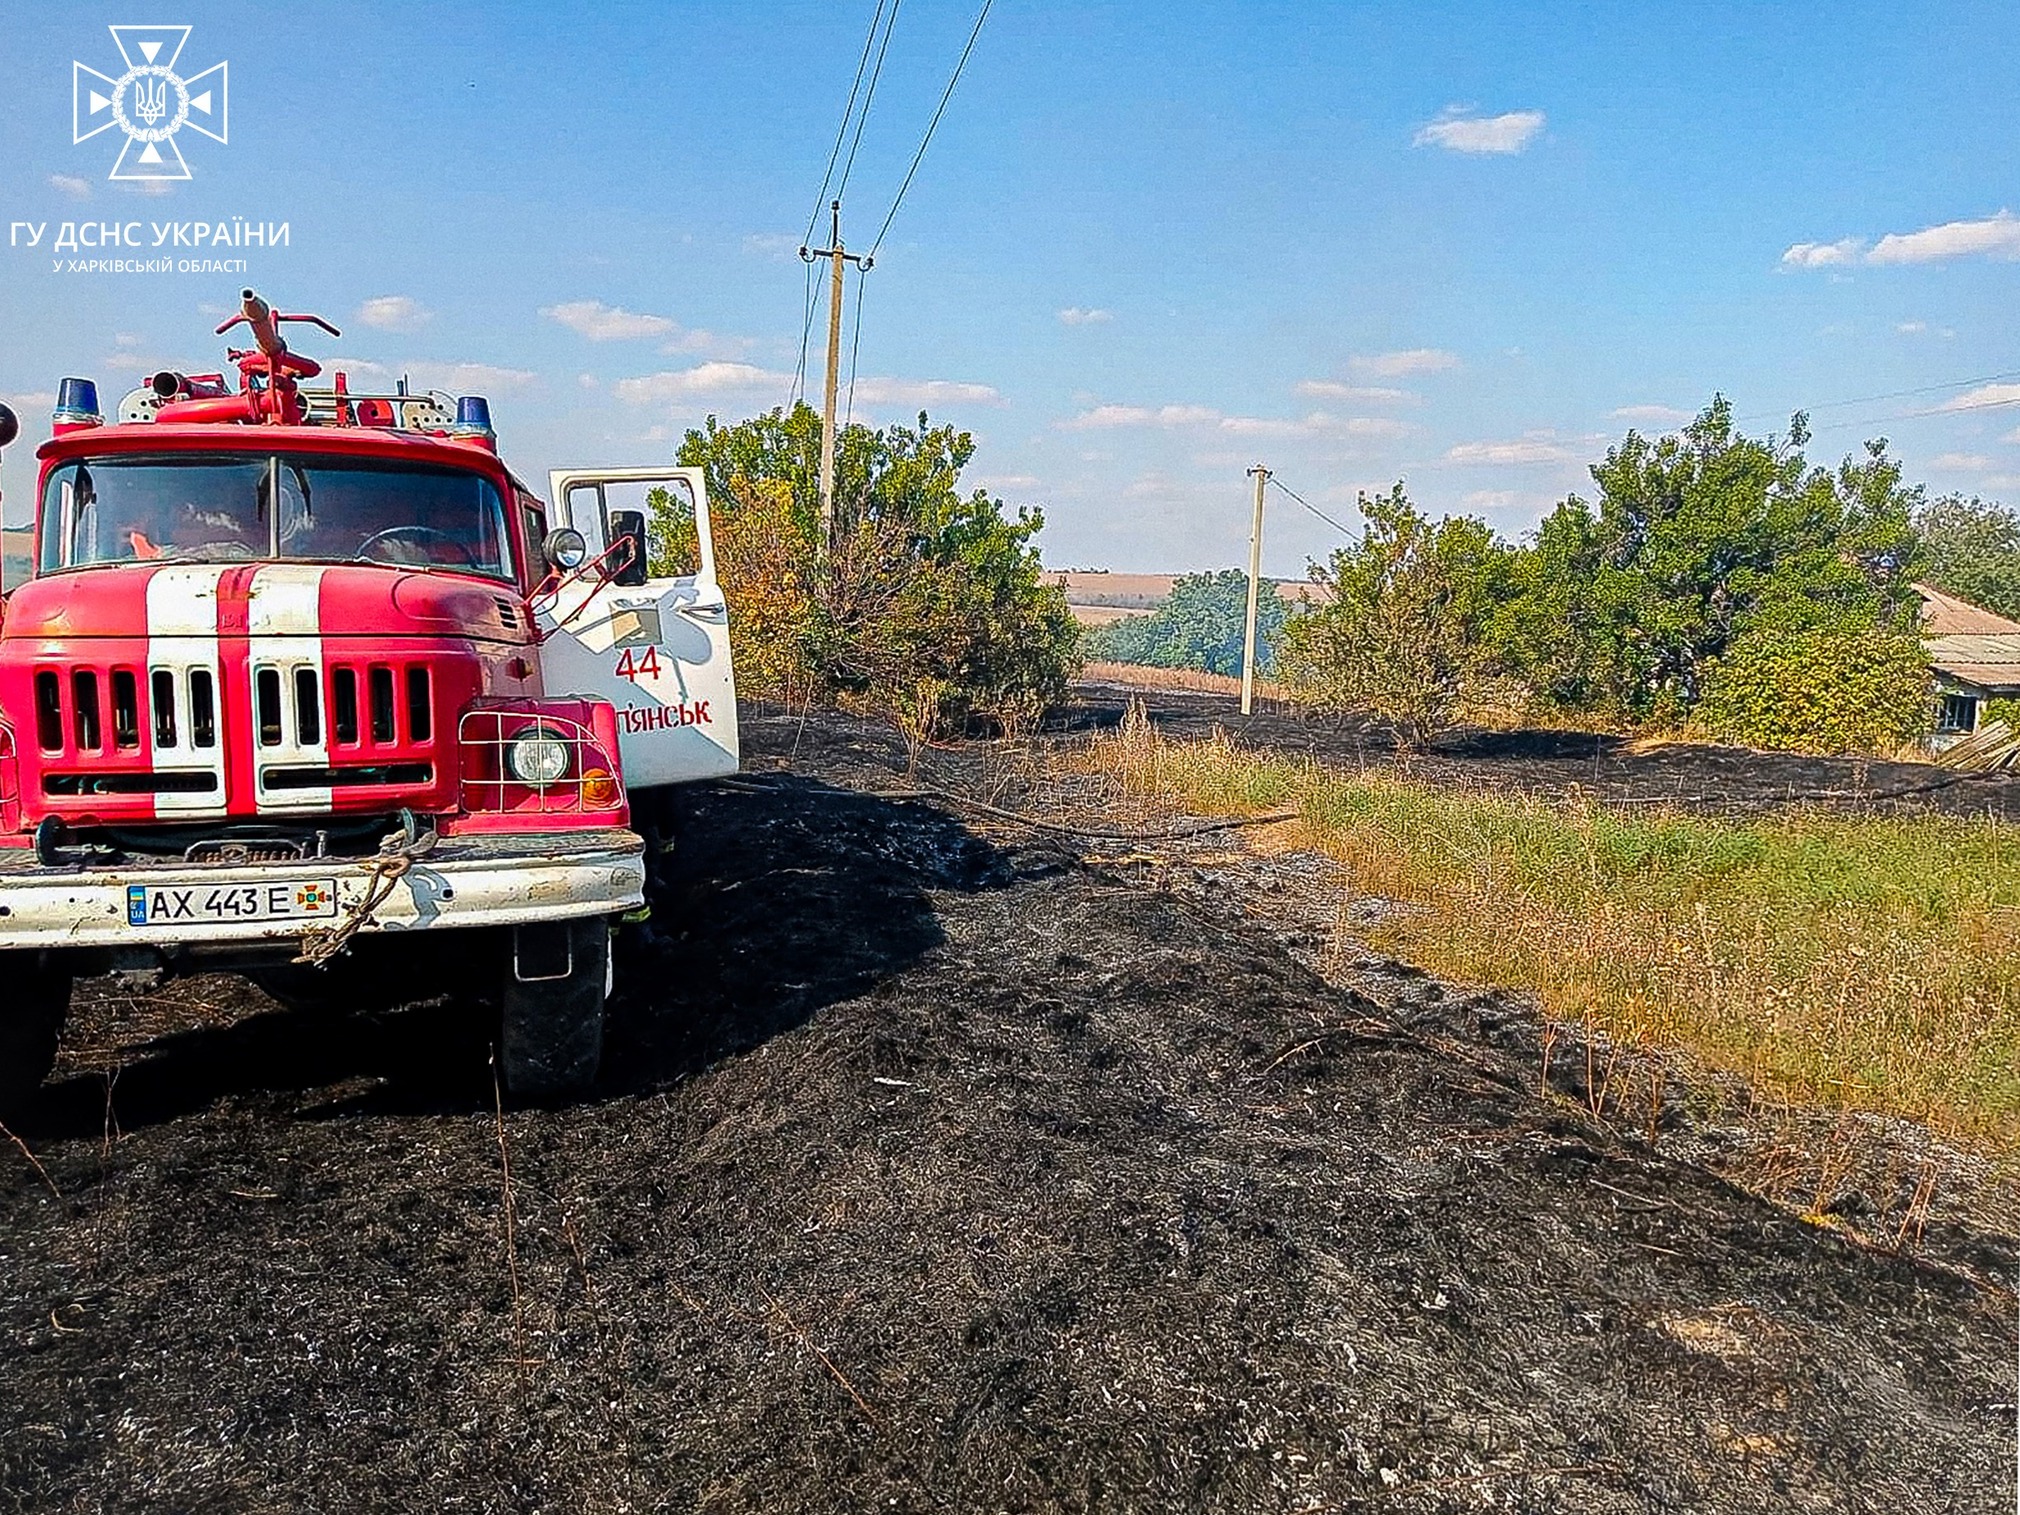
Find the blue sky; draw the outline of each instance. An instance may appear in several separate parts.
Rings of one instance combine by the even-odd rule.
[[[1049,563],[1187,570],[1242,560],[1249,464],[1262,460],[1321,510],[1350,520],[1355,491],[1401,479],[1432,512],[1469,511],[1520,534],[1630,425],[1662,430],[1724,390],[1758,431],[1812,409],[1815,457],[1833,458],[1882,433],[1929,486],[2020,501],[2020,201],[2020,6],[1675,6],[996,3],[953,104],[865,284],[855,416],[899,420],[923,406],[978,435],[974,476],[1013,502],[1043,505]],[[491,394],[506,457],[531,478],[558,464],[653,462],[708,411],[735,418],[784,400],[799,356],[805,283],[797,255],[874,3],[428,8],[392,4],[20,6],[0,53],[0,219],[50,224],[43,248],[0,247],[0,385],[39,435],[57,376],[93,375],[111,398],[154,366],[215,367],[223,345],[208,333],[241,281],[233,274],[125,276],[52,271],[48,241],[64,221],[287,220],[290,246],[251,254],[247,280],[286,308],[319,310],[346,334],[296,345],[350,360],[359,383],[390,373]],[[179,74],[230,61],[230,143],[179,135],[194,178],[159,195],[108,182],[120,133],[71,142],[71,61],[119,75],[107,22],[192,24]],[[844,238],[860,249],[882,219],[974,16],[967,0],[904,3],[845,198]],[[1330,528],[1274,495],[1267,561],[1288,575],[1334,540]],[[33,482],[26,446],[4,468],[8,520],[19,519]]]

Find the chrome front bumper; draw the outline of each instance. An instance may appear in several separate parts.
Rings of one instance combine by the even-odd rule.
[[[349,858],[231,867],[145,860],[88,868],[44,867],[30,850],[0,849],[0,950],[172,946],[271,942],[299,938],[312,927],[339,925],[357,908],[373,880],[362,860]],[[642,840],[629,830],[611,829],[576,833],[550,832],[445,839],[407,871],[362,929],[363,934],[518,925],[635,910],[644,903],[645,871]],[[129,890],[136,886],[199,889],[309,885],[334,882],[337,898],[335,916],[321,919],[213,920],[185,918],[138,926],[129,922]]]

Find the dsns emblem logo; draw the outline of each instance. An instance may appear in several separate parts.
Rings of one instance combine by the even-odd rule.
[[[127,139],[108,177],[113,180],[145,181],[188,180],[193,176],[174,138],[184,127],[223,144],[228,140],[228,63],[221,62],[186,80],[174,71],[191,31],[191,26],[115,25],[108,27],[127,69],[116,79],[76,61],[73,65],[73,143],[81,143],[117,126]]]

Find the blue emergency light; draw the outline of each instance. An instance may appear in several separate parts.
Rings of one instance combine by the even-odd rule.
[[[487,397],[480,396],[463,396],[458,399],[456,420],[451,430],[452,434],[459,436],[488,437],[494,435]]]
[[[79,425],[102,424],[102,415],[95,381],[86,378],[66,377],[60,381],[57,403],[52,419],[56,425]]]

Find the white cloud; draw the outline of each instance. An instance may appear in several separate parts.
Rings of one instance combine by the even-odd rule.
[[[1412,144],[1418,147],[1433,146],[1468,154],[1512,154],[1521,152],[1543,129],[1546,123],[1545,113],[1539,110],[1514,111],[1491,117],[1471,116],[1454,107],[1418,130]]]
[[[538,376],[535,372],[475,362],[417,361],[399,366],[420,388],[444,390],[454,394],[508,392],[522,389],[536,382]]]
[[[1320,410],[1301,417],[1263,417],[1225,414],[1210,407],[1191,405],[1148,406],[1103,404],[1057,423],[1060,429],[1073,431],[1136,428],[1209,428],[1231,436],[1256,437],[1289,437],[1331,434],[1368,438],[1393,438],[1413,429],[1405,422],[1383,417],[1338,417]]]
[[[8,394],[0,397],[15,410],[19,419],[26,423],[31,413],[53,411],[57,397],[53,392],[25,392]]]
[[[2000,440],[2006,443],[2020,445],[2020,428],[2016,428],[2014,431],[2003,436]]]
[[[1057,318],[1063,325],[1076,326],[1110,323],[1114,318],[1112,311],[1097,308],[1067,307],[1057,311]]]
[[[688,369],[617,380],[613,388],[619,400],[632,404],[668,404],[700,398],[770,389],[782,390],[792,382],[792,376],[740,362],[712,361]]]
[[[1330,380],[1304,380],[1296,384],[1295,389],[1298,394],[1313,398],[1338,400],[1353,403],[1400,404],[1421,403],[1421,396],[1400,388],[1380,386],[1358,386]]]
[[[1059,423],[1065,430],[1092,430],[1152,426],[1177,426],[1209,423],[1219,420],[1218,413],[1206,407],[1170,405],[1156,408],[1115,404],[1101,404]]]
[[[1634,422],[1645,422],[1657,424],[1680,424],[1694,419],[1690,412],[1673,407],[1656,404],[1639,404],[1620,407],[1611,412],[1612,418]]]
[[[1894,328],[1897,333],[1904,334],[1919,334],[1928,331],[1927,323],[1919,320],[1897,322]]]
[[[1979,386],[1936,407],[1940,411],[1950,412],[2002,407],[2020,403],[2020,383],[1998,383]]]
[[[1445,453],[1446,461],[1461,464],[1506,466],[1519,466],[1575,462],[1577,455],[1559,443],[1541,438],[1526,438],[1512,441],[1482,441],[1457,444]]]
[[[1460,361],[1456,354],[1436,348],[1415,348],[1353,358],[1350,363],[1356,371],[1387,378],[1399,377],[1410,374],[1446,371],[1459,367]]]
[[[318,359],[327,374],[341,369],[348,375],[390,375],[388,364],[362,357],[326,356],[319,354]]]
[[[1953,221],[1906,233],[1887,233],[1869,248],[1862,238],[1848,237],[1829,243],[1804,242],[1791,245],[1782,256],[1783,265],[1802,268],[1832,267],[1861,263],[1877,266],[1919,265],[1975,257],[2020,261],[2020,218],[2004,208],[1984,219]],[[1896,329],[1904,332],[1926,330],[1926,322],[1903,322]]]
[[[1993,467],[1993,460],[1986,455],[1948,452],[1936,456],[1930,460],[1930,467],[1953,471],[1980,472]]]
[[[1780,261],[1785,266],[1801,268],[1814,268],[1845,265],[1857,262],[1864,248],[1863,240],[1856,238],[1848,237],[1833,243],[1797,243],[1785,250]]]
[[[792,383],[793,375],[741,362],[719,360],[701,363],[692,368],[616,380],[612,390],[621,401],[632,404],[676,404],[721,396],[784,391]],[[938,380],[919,381],[867,376],[856,381],[854,396],[858,403],[927,406],[964,403],[1002,404],[1000,392],[987,385]]]
[[[758,233],[747,235],[743,241],[744,251],[749,254],[781,260],[789,256],[796,256],[801,244],[799,238],[783,233]]]
[[[1470,510],[1482,511],[1506,508],[1517,504],[1518,498],[1514,491],[1496,490],[1475,490],[1464,495],[1461,504]]]
[[[854,397],[860,403],[932,407],[937,405],[958,404],[1000,405],[1004,403],[1002,395],[993,387],[977,383],[937,380],[908,380],[886,377],[864,377],[854,383]]]
[[[357,320],[367,327],[383,331],[406,332],[415,330],[432,320],[432,314],[415,298],[405,295],[388,295],[365,300],[358,309]]]
[[[633,312],[594,300],[577,300],[540,308],[541,315],[566,327],[593,342],[603,342],[672,336],[680,330],[678,323],[664,316]]]
[[[1953,221],[1906,234],[1892,233],[1883,236],[1867,256],[1866,262],[1878,265],[1920,264],[1974,256],[1985,256],[2009,260],[2020,259],[2020,218],[2003,209],[1986,219],[1971,221]]]
[[[80,177],[61,174],[51,174],[48,181],[53,188],[67,197],[78,200],[89,199],[93,190],[90,182]]]

